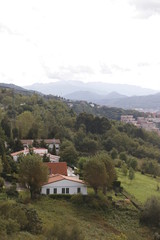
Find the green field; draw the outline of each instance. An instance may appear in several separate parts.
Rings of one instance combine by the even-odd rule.
[[[156,178],[156,179],[150,176],[148,176],[144,175],[139,172],[137,172],[135,173],[135,177],[132,181],[128,179],[128,176],[124,176],[121,172],[120,169],[117,169],[118,180],[120,180],[123,188],[130,194],[134,196],[140,203],[144,203],[146,200],[148,198],[152,196],[159,196],[160,198],[160,189],[158,192],[157,190],[157,186],[159,186],[160,188],[160,179]]]

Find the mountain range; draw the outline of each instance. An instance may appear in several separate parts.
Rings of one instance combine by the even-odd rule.
[[[78,100],[79,101],[83,101],[95,103],[99,105],[104,105],[104,106],[120,108],[127,109],[141,109],[145,111],[155,110],[158,111],[160,110],[160,95],[157,91],[130,85],[118,84],[98,83],[88,83],[86,84],[81,82],[67,81],[59,81],[59,82],[43,84],[37,83],[39,84],[33,84],[32,86],[28,86],[24,88],[11,84],[0,83],[0,88],[12,88],[17,92],[21,92],[24,94],[30,94],[34,92],[41,94],[47,94],[47,95],[51,94],[57,96],[57,95],[69,100],[74,101]],[[133,96],[129,96],[133,92]],[[113,89],[115,91],[109,91]],[[97,91],[96,89],[97,86]]]
[[[157,93],[157,91],[132,85],[122,84],[103,83],[101,82],[90,82],[86,83],[79,81],[56,81],[58,82],[46,83],[36,83],[32,85],[24,87],[27,88],[25,89],[38,91],[45,94],[51,94],[63,97],[67,96],[68,94],[72,94],[75,92],[89,92],[100,95],[104,96],[112,92],[116,92],[122,95],[130,96],[137,95],[137,96],[146,95]]]

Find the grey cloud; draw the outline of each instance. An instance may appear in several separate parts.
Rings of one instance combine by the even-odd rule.
[[[137,15],[138,17],[147,18],[155,14],[160,14],[160,1],[158,0],[130,0],[130,3],[135,6],[137,11],[138,11],[138,15]]]

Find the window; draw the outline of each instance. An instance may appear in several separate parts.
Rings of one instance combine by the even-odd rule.
[[[65,194],[65,188],[62,188],[62,194]]]
[[[66,194],[69,194],[69,188],[66,188]]]
[[[50,189],[46,189],[46,194],[49,195],[50,193]]]
[[[53,193],[56,194],[57,194],[57,188],[54,188]]]
[[[77,188],[77,193],[81,193],[81,188]]]

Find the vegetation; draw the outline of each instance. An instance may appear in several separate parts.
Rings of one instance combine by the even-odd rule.
[[[128,177],[124,176],[120,169],[117,169],[117,172],[118,178],[121,182],[121,184],[125,190],[139,202],[144,204],[149,197],[154,196],[160,197],[159,184],[160,181],[159,178],[153,178],[153,177],[149,175],[149,176],[142,174],[139,172],[135,172],[135,179],[132,181],[130,181],[130,179]]]
[[[44,165],[42,161],[40,156],[36,154],[34,155],[30,155],[30,154],[26,156],[25,156],[20,164],[19,175],[20,182],[26,187],[30,190],[31,196],[32,199],[36,197],[37,196],[35,195],[40,193],[41,186],[46,182],[47,182],[48,173],[48,169],[46,165]]]
[[[132,205],[126,206],[124,197],[117,191],[115,195],[110,191],[115,183],[116,177],[115,166],[120,167],[117,171],[119,180],[118,185],[120,189],[120,180],[122,186],[129,195],[134,195],[139,202],[144,203],[149,196],[154,195],[160,196],[159,187],[158,176],[160,176],[160,137],[155,134],[147,132],[134,126],[106,118],[107,112],[107,108],[97,109],[93,112],[86,107],[77,114],[67,104],[64,99],[51,96],[43,96],[36,94],[29,94],[15,93],[9,89],[0,89],[0,235],[3,240],[8,239],[40,239],[44,240],[61,239],[103,239],[117,240],[134,239],[151,239],[152,234],[149,229],[144,229],[139,223],[139,212]],[[23,148],[20,139],[30,138],[34,140],[34,147],[45,147],[44,140],[38,145],[36,140],[47,138],[59,138],[61,142],[60,154],[61,160],[78,167],[77,172],[94,190],[95,194],[84,197],[80,195],[69,197],[67,196],[63,197],[42,198],[37,201],[33,201],[36,196],[40,193],[40,188],[43,183],[47,181],[47,170],[42,163],[42,159],[32,153],[24,158],[20,157],[18,162],[14,162],[10,154]],[[28,188],[29,196],[22,197],[22,193],[17,191],[17,185],[18,181]],[[113,109],[113,119],[118,119],[120,114],[124,110]],[[5,189],[6,181],[10,182],[11,186]],[[49,161],[45,155],[43,161]],[[70,225],[66,224],[66,218]],[[145,174],[151,174],[149,177]],[[76,226],[73,225],[77,222]]]
[[[147,200],[144,206],[143,213],[142,211],[141,216],[140,218],[141,222],[142,222],[148,225],[159,227],[160,221],[160,198],[153,196],[155,197],[152,197],[148,199]]]

